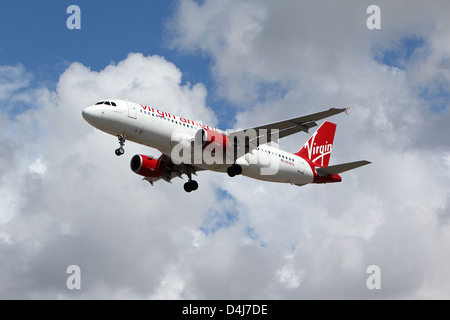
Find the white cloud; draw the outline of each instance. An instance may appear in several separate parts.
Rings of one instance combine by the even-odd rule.
[[[19,64],[15,66],[1,65],[0,68],[0,100],[4,100],[8,98],[13,98],[13,96],[17,94],[19,90],[27,87],[30,83],[31,79],[31,75],[24,69],[26,68],[22,65]]]
[[[46,165],[44,164],[40,158],[39,158],[34,161],[34,162],[30,164],[29,169],[32,173],[35,173],[39,175],[43,175],[46,173],[47,169]]]
[[[280,283],[284,284],[288,289],[294,289],[299,287],[303,277],[304,279],[304,274],[302,270],[298,270],[295,268],[295,264],[292,262],[293,258],[293,254],[289,254],[286,258],[287,262],[288,261],[286,265],[279,269],[278,268],[277,274],[279,278]]]
[[[0,159],[2,166],[1,184],[2,196],[1,204],[0,249],[4,262],[0,268],[0,296],[4,298],[102,298],[145,297],[162,295],[166,265],[178,264],[180,254],[193,246],[192,234],[197,230],[208,211],[220,202],[207,179],[201,182],[202,193],[186,195],[179,180],[170,185],[163,182],[153,188],[129,170],[129,158],[136,153],[159,154],[155,151],[129,142],[125,145],[128,157],[117,158],[114,154],[118,139],[91,128],[81,117],[81,109],[105,97],[122,97],[126,94],[130,100],[157,106],[178,114],[205,120],[211,123],[216,122],[215,115],[206,105],[206,89],[200,84],[181,84],[181,72],[171,63],[158,56],[145,57],[141,54],[130,54],[128,58],[99,72],[95,72],[78,63],[72,64],[61,76],[55,91],[44,88],[23,88],[23,95],[36,102],[36,108],[29,109],[10,118],[1,112],[5,144]],[[78,264],[82,271],[82,291],[69,292],[65,286],[67,265]]]
[[[183,298],[182,293],[185,288],[185,283],[182,275],[176,271],[176,267],[172,266],[168,266],[167,274],[162,278],[160,285],[156,290],[154,294],[150,296],[150,299],[157,300],[174,300]]]
[[[446,157],[450,149],[448,134],[449,109],[445,104],[437,114],[432,104],[444,101],[450,92],[447,63],[448,22],[443,13],[448,11],[448,2],[441,1],[432,7],[419,2],[381,2],[382,30],[370,31],[366,28],[366,8],[373,3],[357,1],[330,2],[284,1],[241,1],[226,6],[224,1],[205,1],[201,3],[183,0],[176,19],[178,30],[173,41],[174,47],[194,53],[201,52],[210,56],[213,62],[212,73],[217,81],[217,91],[242,108],[236,117],[237,127],[259,124],[303,114],[332,106],[351,106],[350,117],[338,116],[330,120],[338,122],[338,129],[332,161],[336,163],[364,158],[373,162],[371,166],[343,174],[342,184],[296,188],[267,184],[242,178],[226,181],[223,187],[236,200],[242,223],[251,226],[254,238],[265,245],[265,251],[280,250],[292,255],[297,269],[305,271],[297,289],[288,292],[271,281],[265,281],[273,296],[285,298],[393,298],[448,297],[444,292],[449,285],[444,268],[450,261],[444,253],[448,251],[449,178]],[[403,39],[422,38],[424,45],[402,61],[402,68],[382,64],[380,55],[405,44]],[[369,291],[365,286],[367,265],[381,265],[383,288],[380,292]],[[297,152],[307,136],[296,136],[281,142],[281,148]],[[289,264],[267,271],[273,275],[286,280],[292,273]],[[283,261],[282,256],[267,254],[266,261],[273,258]],[[431,99],[424,99],[424,88],[431,92]],[[439,277],[432,272],[437,269],[441,270]],[[243,29],[239,38],[232,37]],[[247,297],[255,293],[250,288]]]

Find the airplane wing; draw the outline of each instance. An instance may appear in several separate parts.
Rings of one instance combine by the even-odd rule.
[[[153,186],[153,183],[161,179],[162,179],[170,183],[172,179],[178,177],[183,179],[182,175],[184,174],[188,175],[192,174],[196,175],[196,172],[204,170],[204,169],[192,165],[184,164],[175,164],[169,156],[162,154],[159,159],[159,160],[164,167],[164,171],[161,177],[145,177],[143,180],[150,182]]]
[[[278,138],[282,138],[296,133],[302,131],[308,133],[310,128],[317,126],[316,122],[323,119],[346,111],[346,108],[330,108],[330,109],[320,112],[286,120],[260,126],[229,132],[228,134],[230,142],[234,145],[235,150],[234,154],[236,159],[239,149],[245,148],[244,154],[245,154],[256,148],[261,144],[264,144],[269,142],[276,138],[276,134],[278,134]],[[271,132],[276,129],[278,131]]]
[[[348,163],[341,164],[318,168],[316,168],[316,172],[320,177],[330,175],[339,174],[359,167],[370,164],[371,162],[363,160],[364,161],[359,161]]]

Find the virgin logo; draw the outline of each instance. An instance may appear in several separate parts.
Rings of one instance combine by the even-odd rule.
[[[313,135],[310,140],[309,139],[305,146],[307,150],[308,154],[308,158],[314,163],[319,164],[316,162],[320,160],[320,165],[323,166],[324,164],[324,157],[331,154],[332,148],[332,144],[327,142],[326,140],[324,144],[318,145],[315,143],[315,139],[317,135],[318,131],[313,134]]]

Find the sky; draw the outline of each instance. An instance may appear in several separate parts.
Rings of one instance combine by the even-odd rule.
[[[450,42],[449,1],[331,1],[208,0],[150,1],[18,1],[0,4],[0,126],[2,133],[0,164],[0,299],[450,299],[450,128]],[[335,107],[351,106],[349,115],[342,114],[329,119],[338,125],[330,164],[369,159],[372,165],[342,174],[342,183],[296,187],[209,172],[198,172],[199,190],[185,194],[182,180],[158,181],[153,188],[128,168],[133,154],[159,155],[159,151],[127,141],[125,157],[116,158],[117,139],[90,126],[80,117],[82,108],[104,98],[124,98],[226,129],[264,124]],[[279,141],[282,149],[296,153],[309,136],[300,133]],[[80,7],[81,29],[67,29],[67,8],[74,3]],[[375,3],[380,8],[380,29],[369,29],[367,8]],[[69,265],[79,266],[81,289],[68,289]],[[380,289],[368,289],[371,266],[379,266]]]

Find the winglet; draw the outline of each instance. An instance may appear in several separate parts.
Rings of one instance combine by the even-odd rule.
[[[345,114],[348,115],[349,115],[350,106],[347,106],[345,109]]]

